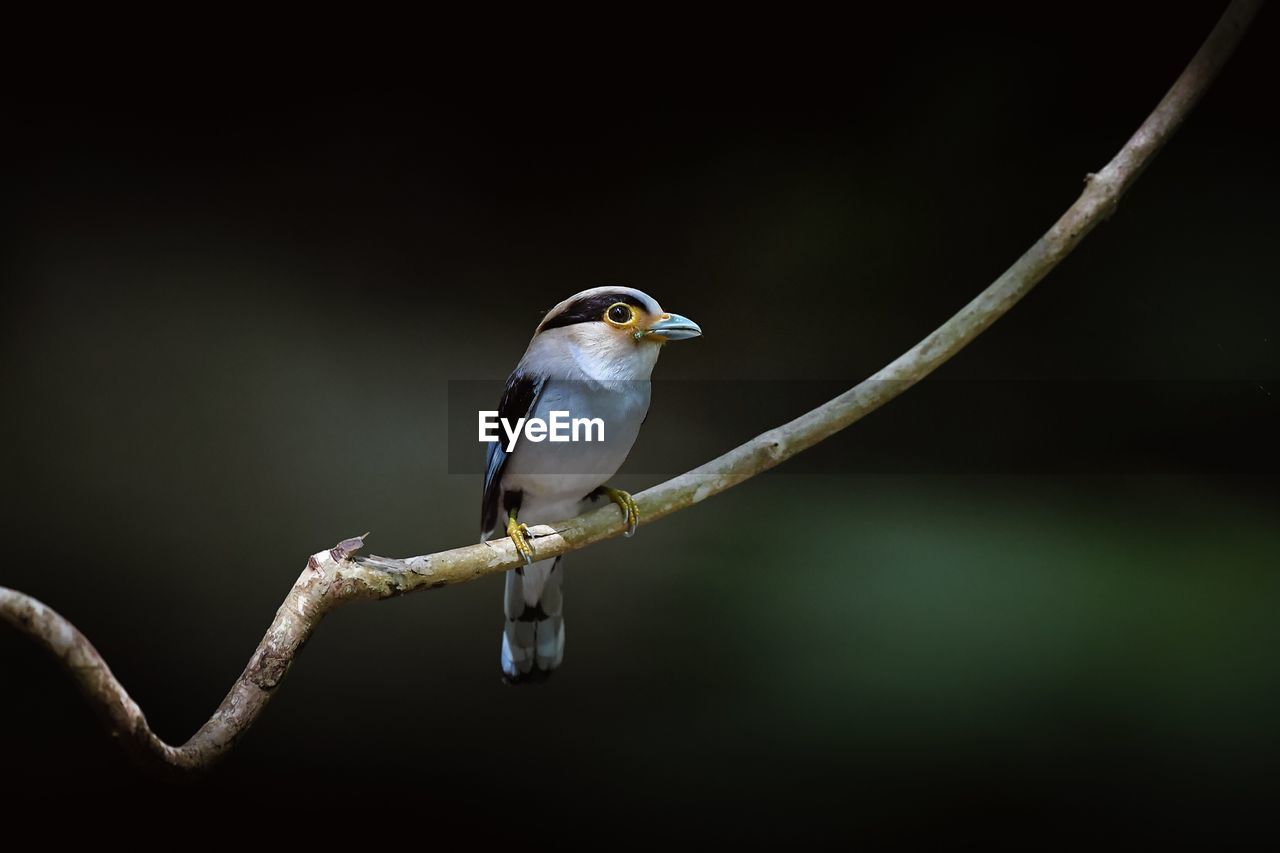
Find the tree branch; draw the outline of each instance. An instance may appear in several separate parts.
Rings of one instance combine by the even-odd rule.
[[[762,434],[718,458],[635,496],[644,524],[689,507],[773,467],[861,419],[928,375],[1004,314],[1112,213],[1120,199],[1186,117],[1234,50],[1261,5],[1261,0],[1233,0],[1206,40],[1160,103],[1123,148],[1100,172],[1088,176],[1083,194],[1025,254],[966,306],[911,349],[852,389],[790,422]],[[522,561],[507,538],[403,560],[353,556],[364,545],[362,536],[311,556],[250,661],[210,720],[180,748],[165,743],[152,732],[143,714],[87,639],[66,619],[30,596],[0,586],[0,617],[33,638],[57,658],[117,739],[135,757],[155,767],[183,770],[206,769],[228,752],[258,717],[322,617],[337,606],[358,599],[382,599],[421,589],[461,583],[517,567]],[[616,508],[609,506],[556,525],[533,528],[536,559],[553,557],[620,534],[623,530]]]

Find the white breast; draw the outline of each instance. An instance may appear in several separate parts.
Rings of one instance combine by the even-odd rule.
[[[519,519],[527,523],[542,523],[560,520],[578,514],[580,500],[613,477],[628,455],[647,413],[650,400],[650,385],[647,378],[643,380],[599,382],[584,381],[548,380],[531,415],[549,420],[551,411],[566,411],[571,418],[600,418],[604,423],[604,441],[532,442],[522,437],[509,459],[503,477],[503,489],[524,492]]]

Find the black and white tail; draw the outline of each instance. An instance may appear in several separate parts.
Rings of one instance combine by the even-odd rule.
[[[501,662],[504,680],[513,684],[544,681],[563,659],[565,640],[562,591],[563,571],[558,558],[507,571],[504,605],[506,619],[501,648]]]

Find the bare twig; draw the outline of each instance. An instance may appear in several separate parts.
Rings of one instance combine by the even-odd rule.
[[[1052,270],[1100,222],[1109,216],[1122,196],[1189,113],[1233,51],[1260,6],[1262,0],[1233,0],[1196,55],[1142,126],[1104,168],[1087,179],[1084,193],[1024,255],[978,296],[927,337],[877,373],[840,396],[786,424],[762,434],[718,458],[635,496],[645,524],[686,508],[757,475],[843,429],[921,380],[984,331]],[[341,604],[358,599],[383,599],[415,590],[465,582],[523,564],[510,541],[504,539],[402,560],[352,557],[364,545],[362,536],[311,556],[247,666],[210,720],[181,747],[168,746],[151,731],[143,714],[87,639],[63,617],[29,596],[0,586],[0,617],[43,644],[69,672],[117,739],[137,758],[160,767],[190,770],[206,768],[226,753],[257,718],[323,615]],[[624,530],[612,505],[537,532],[533,547],[540,560],[619,535]]]

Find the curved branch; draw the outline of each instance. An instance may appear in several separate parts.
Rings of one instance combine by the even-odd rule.
[[[856,387],[790,422],[762,434],[718,458],[635,496],[645,524],[686,508],[773,467],[861,419],[928,375],[997,320],[1064,259],[1096,225],[1108,217],[1124,194],[1184,120],[1234,50],[1260,6],[1262,0],[1233,0],[1195,56],[1147,120],[1101,172],[1088,176],[1084,192],[1062,217],[996,281],[919,343]],[[507,539],[401,560],[352,557],[364,544],[359,536],[313,556],[289,592],[257,650],[211,719],[180,748],[165,743],[152,732],[143,714],[87,639],[68,620],[29,596],[0,586],[0,617],[48,648],[70,673],[111,732],[139,760],[159,767],[190,771],[209,767],[229,750],[257,718],[322,617],[333,608],[356,599],[383,599],[419,589],[455,584],[514,568],[523,563]],[[554,526],[533,528],[536,559],[546,559],[621,534],[617,512],[611,505]]]

